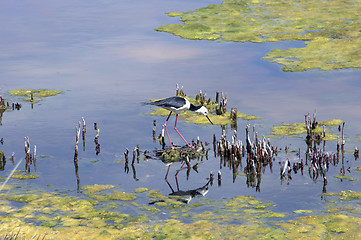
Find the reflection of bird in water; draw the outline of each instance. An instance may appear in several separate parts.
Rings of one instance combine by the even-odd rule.
[[[190,202],[192,199],[193,198],[197,196],[204,196],[208,193],[210,180],[203,186],[195,189],[185,191],[177,190],[179,191],[174,191],[170,185],[169,183],[168,183],[172,191],[173,192],[169,194],[169,198],[173,199],[175,200],[186,204]],[[150,204],[154,204],[158,202],[163,202],[166,200],[162,199],[161,199],[148,203]]]
[[[204,196],[208,193],[209,187],[208,188],[210,181],[208,181],[204,186],[191,190],[186,191],[182,191],[180,190],[175,192],[172,190],[173,192],[169,194],[170,197],[184,203],[189,203],[193,197],[194,198],[196,196]]]
[[[175,96],[147,103],[145,104],[148,104],[156,106],[161,107],[170,111],[171,111],[168,116],[163,126],[165,128],[171,147],[174,148],[171,141],[166,125],[173,111],[176,115],[174,130],[176,131],[189,147],[191,147],[191,146],[184,138],[179,132],[176,127],[177,121],[178,116],[179,112],[187,110],[195,112],[203,115],[207,117],[207,118],[213,126],[212,122],[209,118],[207,114],[208,112],[207,108],[204,106],[196,106],[190,103],[186,98]]]

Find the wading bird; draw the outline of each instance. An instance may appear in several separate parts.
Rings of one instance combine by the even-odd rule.
[[[145,104],[148,104],[156,106],[161,107],[170,111],[170,112],[164,124],[163,125],[166,131],[171,147],[174,148],[171,141],[166,125],[173,111],[176,115],[174,130],[176,131],[189,147],[192,147],[179,132],[176,127],[177,121],[178,116],[179,112],[187,110],[195,112],[203,115],[206,116],[210,123],[213,125],[212,121],[210,119],[207,114],[208,112],[207,108],[204,106],[196,106],[190,103],[186,98],[175,96],[147,103]]]

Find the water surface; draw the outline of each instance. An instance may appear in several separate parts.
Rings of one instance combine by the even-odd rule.
[[[296,73],[282,72],[281,66],[261,59],[265,54],[275,48],[287,48],[293,46],[302,46],[303,42],[262,43],[264,44],[200,41],[193,41],[154,31],[159,25],[178,21],[163,14],[169,11],[187,11],[220,1],[117,1],[95,2],[73,1],[50,2],[46,1],[0,2],[1,35],[0,44],[0,80],[3,97],[10,101],[21,101],[8,95],[7,91],[20,88],[43,88],[63,90],[62,94],[46,99],[32,106],[23,102],[21,111],[4,112],[0,133],[5,142],[1,147],[8,158],[14,151],[17,162],[24,157],[24,137],[29,135],[32,148],[36,143],[39,156],[47,156],[38,160],[38,179],[24,182],[12,181],[17,184],[39,189],[68,191],[78,195],[73,162],[76,126],[83,116],[87,124],[85,150],[80,143],[79,172],[81,186],[93,184],[112,184],[124,191],[132,192],[139,187],[157,189],[165,195],[171,192],[164,179],[167,168],[160,160],[142,158],[136,165],[136,181],[132,172],[124,173],[124,151],[128,148],[131,152],[138,144],[142,150],[151,151],[161,146],[152,139],[153,120],[157,121],[157,135],[165,118],[149,116],[150,107],[140,104],[151,99],[173,96],[177,82],[188,95],[194,96],[201,90],[214,99],[216,91],[221,91],[228,95],[228,107],[237,107],[238,111],[262,117],[262,120],[252,121],[238,120],[238,137],[245,142],[245,125],[256,124],[259,136],[269,136],[273,125],[282,123],[303,122],[305,114],[317,110],[317,117],[319,121],[338,118],[346,122],[346,150],[360,149],[360,142],[354,139],[361,133],[361,97],[360,71],[350,69],[326,72],[315,70]],[[184,171],[178,175],[180,186],[185,190],[197,188],[205,184],[211,172],[222,171],[222,186],[212,185],[206,198],[216,200],[241,195],[254,195],[261,200],[274,202],[280,212],[306,208],[317,209],[321,206],[322,180],[313,181],[307,174],[296,174],[288,184],[280,180],[279,172],[280,166],[286,159],[297,160],[296,153],[282,153],[276,159],[272,171],[267,167],[262,177],[260,192],[252,187],[247,187],[245,176],[238,176],[233,183],[231,171],[226,167],[219,168],[219,158],[212,155],[198,166],[199,173],[192,171],[188,180]],[[339,173],[341,166],[332,167],[327,174],[328,180],[327,191],[353,190],[359,191],[360,172],[354,171],[358,163],[353,157],[352,152],[345,152],[345,162],[356,182],[341,181],[332,177]],[[202,140],[211,142],[214,133],[219,138],[223,132],[219,126],[198,126],[180,121],[177,126],[187,140],[196,139],[198,135]],[[272,144],[283,148],[287,146],[293,150],[301,149],[302,158],[306,149],[303,135],[299,137],[271,139]],[[99,125],[101,152],[96,156],[93,142],[96,132],[93,128],[94,121]],[[336,141],[326,142],[326,151],[336,152]],[[170,174],[170,181],[174,187],[175,182],[173,177],[179,164],[173,164]],[[183,141],[171,130],[173,141],[179,145]],[[7,176],[12,169],[10,163],[0,176]],[[227,127],[229,140],[234,131]]]

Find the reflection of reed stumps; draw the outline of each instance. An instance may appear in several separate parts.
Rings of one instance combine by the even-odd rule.
[[[156,139],[155,137],[156,133],[156,120],[153,120],[153,141],[157,140]]]
[[[33,162],[35,173],[37,171],[36,162],[36,158],[37,148],[35,144],[34,147],[33,158]]]
[[[79,123],[76,127],[76,137],[75,146],[74,161],[78,161],[77,156],[78,158],[78,146],[80,135],[80,130],[81,132],[80,125],[80,121]]]
[[[97,127],[97,123],[95,121],[94,126],[94,130],[95,130],[99,129]]]
[[[97,132],[97,133],[94,139],[94,142],[96,146],[95,148],[96,152],[96,154],[97,156],[100,152],[100,145],[98,141],[99,136],[100,132],[100,130],[98,127]]]
[[[129,163],[129,159],[128,158],[129,152],[128,147],[124,153],[125,161],[125,165],[124,169],[127,174],[129,171],[129,165],[128,167]]]
[[[217,135],[213,134],[213,144],[214,156],[216,157],[217,142],[216,136]]]
[[[209,181],[212,187],[213,184],[214,176],[214,175],[211,170],[210,174]]]
[[[0,165],[0,171],[4,171],[5,170],[6,160],[5,154],[1,154]]]
[[[76,136],[74,158],[74,168],[77,181],[77,192],[81,191],[80,190],[80,180],[78,170],[78,147],[80,136],[81,129],[80,121],[76,127]]]
[[[354,157],[356,161],[359,157],[359,151],[357,147],[355,147],[354,153]]]
[[[1,145],[3,145],[4,141],[4,139],[2,137],[0,140]]]
[[[343,151],[343,147],[345,143],[344,133],[344,129],[345,123],[344,121],[342,124],[342,144],[341,147]]]
[[[34,100],[33,95],[33,94],[34,93],[30,92],[30,96],[31,108],[33,109]]]
[[[26,158],[25,156],[26,161],[25,168],[25,172],[30,172],[31,157],[30,150],[30,142],[29,137],[25,137],[24,139],[25,143],[25,150]]]
[[[133,151],[133,156],[132,163],[130,164],[134,165],[136,157],[136,153],[137,149],[136,146]]]
[[[14,155],[15,153],[13,151],[12,155],[9,160],[11,161],[13,166],[14,166]]]
[[[82,121],[83,125],[82,130],[82,135],[83,147],[83,151],[85,151],[85,141],[86,127],[86,123],[84,117],[82,117]]]
[[[218,187],[221,187],[221,178],[222,180],[221,176],[221,172],[219,169],[217,177],[218,183]]]
[[[135,181],[139,181],[139,180],[136,176],[136,170],[134,164],[131,165],[133,173],[133,178]]]

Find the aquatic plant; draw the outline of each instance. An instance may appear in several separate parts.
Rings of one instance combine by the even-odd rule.
[[[36,236],[42,236],[46,239],[147,239],[178,239],[191,238],[204,239],[217,238],[242,239],[255,238],[259,239],[298,238],[341,238],[356,239],[360,238],[361,218],[356,215],[348,215],[347,213],[356,214],[357,210],[352,205],[342,206],[334,205],[329,207],[326,213],[317,214],[308,210],[296,210],[296,218],[291,219],[284,213],[273,212],[269,208],[273,207],[274,203],[258,201],[254,196],[241,195],[232,198],[215,201],[205,200],[193,205],[179,205],[176,201],[172,202],[155,190],[149,190],[148,198],[161,198],[170,203],[160,202],[153,206],[129,203],[140,211],[135,217],[121,212],[130,205],[123,206],[119,212],[111,211],[111,203],[100,205],[97,201],[71,196],[61,196],[57,193],[49,193],[35,192],[26,194],[10,192],[10,195],[0,194],[0,226],[1,236],[12,236],[17,232],[24,240]],[[360,192],[344,191],[339,193],[329,193],[324,195],[339,197],[341,201],[360,200]],[[153,217],[162,212],[170,214],[172,218],[165,220],[158,220]],[[97,186],[93,185],[85,189],[97,191],[108,185]],[[12,201],[20,202],[22,205],[12,205]],[[210,210],[203,210],[205,205]],[[197,207],[200,211],[194,211]],[[183,217],[184,221],[179,217]]]
[[[345,0],[315,1],[310,0],[302,1],[252,0],[226,0],[219,4],[214,4],[191,11],[166,13],[172,17],[180,17],[181,24],[167,24],[154,29],[157,31],[168,32],[181,37],[194,40],[210,40],[242,42],[252,42],[256,43],[267,42],[292,41],[297,40],[306,41],[306,47],[300,48],[276,49],[267,54],[264,58],[282,65],[284,71],[304,71],[310,69],[330,70],[344,68],[361,68],[361,63],[359,59],[361,52],[361,35],[359,28],[361,5],[360,1]]]
[[[40,101],[44,98],[57,95],[63,92],[59,90],[38,89],[18,89],[16,90],[11,90],[8,92],[10,95],[17,96],[24,96],[23,101],[29,101],[33,103],[39,102]]]

